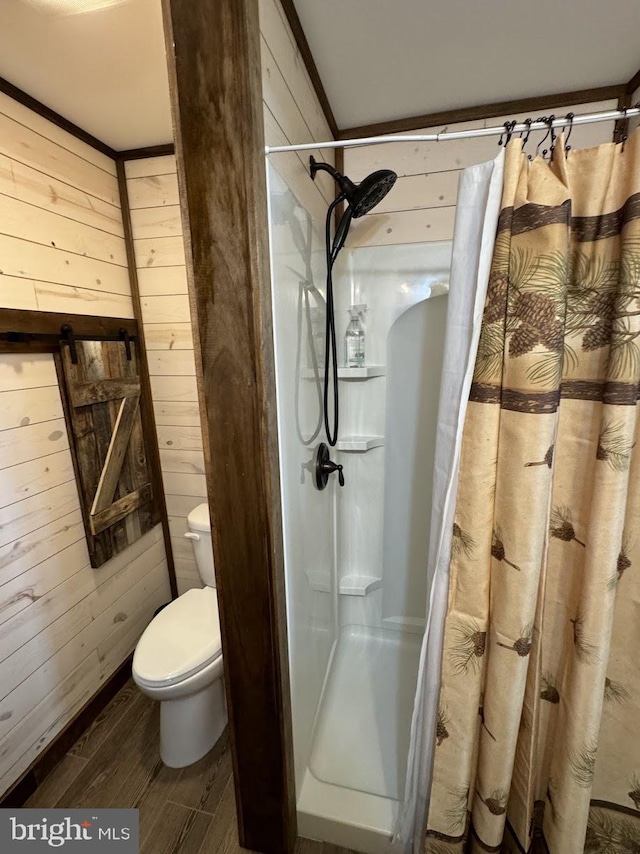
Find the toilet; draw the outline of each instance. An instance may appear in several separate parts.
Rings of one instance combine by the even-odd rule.
[[[190,589],[162,609],[145,629],[135,649],[132,670],[133,679],[143,693],[160,702],[160,755],[165,765],[176,768],[191,765],[202,757],[213,747],[225,728],[227,720],[223,681],[223,661],[208,504],[203,503],[192,510],[187,519],[189,531],[184,535],[192,541],[199,575],[205,586],[201,589]]]

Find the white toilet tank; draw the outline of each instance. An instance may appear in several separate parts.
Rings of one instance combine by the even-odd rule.
[[[189,530],[184,536],[192,541],[198,572],[202,581],[205,586],[215,588],[216,584],[215,579],[209,509],[207,503],[203,503],[192,509],[187,518],[187,523]]]

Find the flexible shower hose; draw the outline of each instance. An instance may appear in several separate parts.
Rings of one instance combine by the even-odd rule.
[[[333,240],[331,238],[331,221],[333,213],[337,205],[344,201],[345,197],[342,193],[328,207],[325,230],[327,272],[326,285],[326,311],[324,385],[323,397],[325,430],[329,446],[335,446],[338,437],[339,417],[339,399],[335,318],[332,271],[337,257],[345,242],[351,221],[351,207],[347,207],[338,225]],[[333,386],[333,423],[331,427],[329,416],[329,375],[330,361]]]

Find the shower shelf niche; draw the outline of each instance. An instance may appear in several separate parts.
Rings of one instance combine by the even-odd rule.
[[[338,367],[338,380],[365,380],[386,375],[386,365],[371,365],[356,368],[350,367]],[[301,377],[305,379],[315,379],[316,377],[316,370],[312,367],[301,368]],[[319,369],[317,375],[320,379],[324,377],[324,369]]]
[[[341,595],[360,596],[364,596],[373,591],[379,589],[382,585],[382,580],[380,577],[364,575],[351,574],[341,577],[339,584],[339,592]],[[329,573],[321,570],[315,571],[306,571],[307,578],[310,588],[318,592],[329,593],[331,590],[331,582]]]
[[[347,575],[340,578],[339,589],[340,595],[363,596],[382,587],[382,579],[378,577],[358,575]]]
[[[336,447],[337,450],[345,452],[365,452],[375,448],[384,446],[384,437],[380,436],[347,436],[337,440]]]

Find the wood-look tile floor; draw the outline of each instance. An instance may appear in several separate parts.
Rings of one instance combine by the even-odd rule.
[[[234,854],[247,851],[239,846],[231,762],[226,732],[210,753],[196,764],[184,769],[170,769],[162,764],[159,754],[159,704],[142,695],[131,680],[121,690],[27,801],[26,807],[98,808],[123,807],[140,809],[140,854]],[[355,854],[349,850],[325,843],[298,839],[297,854]]]

